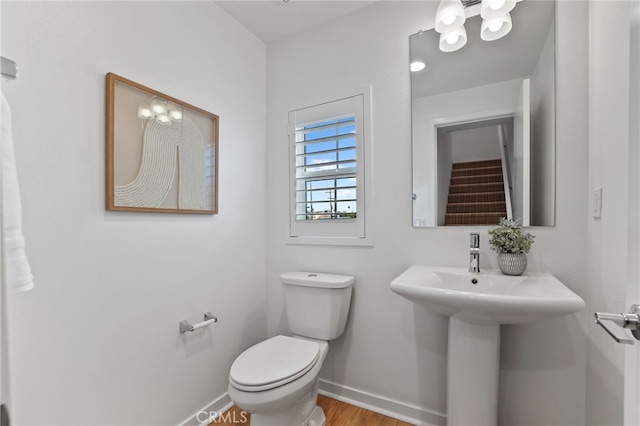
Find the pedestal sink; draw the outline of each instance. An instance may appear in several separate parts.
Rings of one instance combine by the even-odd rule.
[[[578,312],[585,307],[584,301],[553,276],[545,273],[526,273],[521,276],[507,276],[498,271],[484,271],[477,274],[468,272],[462,268],[415,265],[411,267],[393,280],[390,286],[395,293],[412,301],[449,317],[449,332],[447,378],[447,426],[497,426],[500,329],[500,324],[524,324]]]

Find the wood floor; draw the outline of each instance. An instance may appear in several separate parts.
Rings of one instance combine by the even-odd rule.
[[[326,415],[326,426],[410,426],[410,424],[370,411],[320,395],[318,397],[318,404],[323,410]],[[233,406],[221,419],[227,422],[213,422],[209,426],[217,426],[250,425],[249,416],[237,407]]]

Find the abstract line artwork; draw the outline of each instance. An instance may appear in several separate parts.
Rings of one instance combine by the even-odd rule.
[[[107,78],[107,210],[113,210],[217,214],[217,150],[218,120],[217,116],[110,73]]]

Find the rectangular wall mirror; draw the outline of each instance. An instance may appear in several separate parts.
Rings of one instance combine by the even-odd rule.
[[[109,72],[106,77],[107,95],[106,145],[107,149],[106,182],[107,210],[180,213],[215,214],[217,210],[218,131],[219,119],[216,115]]]
[[[411,72],[412,99],[413,227],[496,225],[500,217],[519,219],[524,226],[555,226],[555,3],[551,1],[519,1],[511,12],[512,30],[505,36],[495,41],[483,41],[480,37],[482,19],[479,15],[468,18],[464,25],[467,36],[467,44],[455,52],[442,52],[439,47],[439,35],[433,28],[410,36],[411,63],[420,62],[426,64],[423,70]]]

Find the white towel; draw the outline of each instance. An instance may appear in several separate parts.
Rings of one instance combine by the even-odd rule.
[[[4,95],[0,93],[1,101],[0,117],[1,131],[0,137],[2,169],[2,185],[0,189],[2,196],[2,231],[4,239],[4,262],[6,285],[10,293],[16,293],[31,290],[34,285],[30,266],[25,253],[25,242],[22,232],[21,204],[11,125],[11,111]]]

